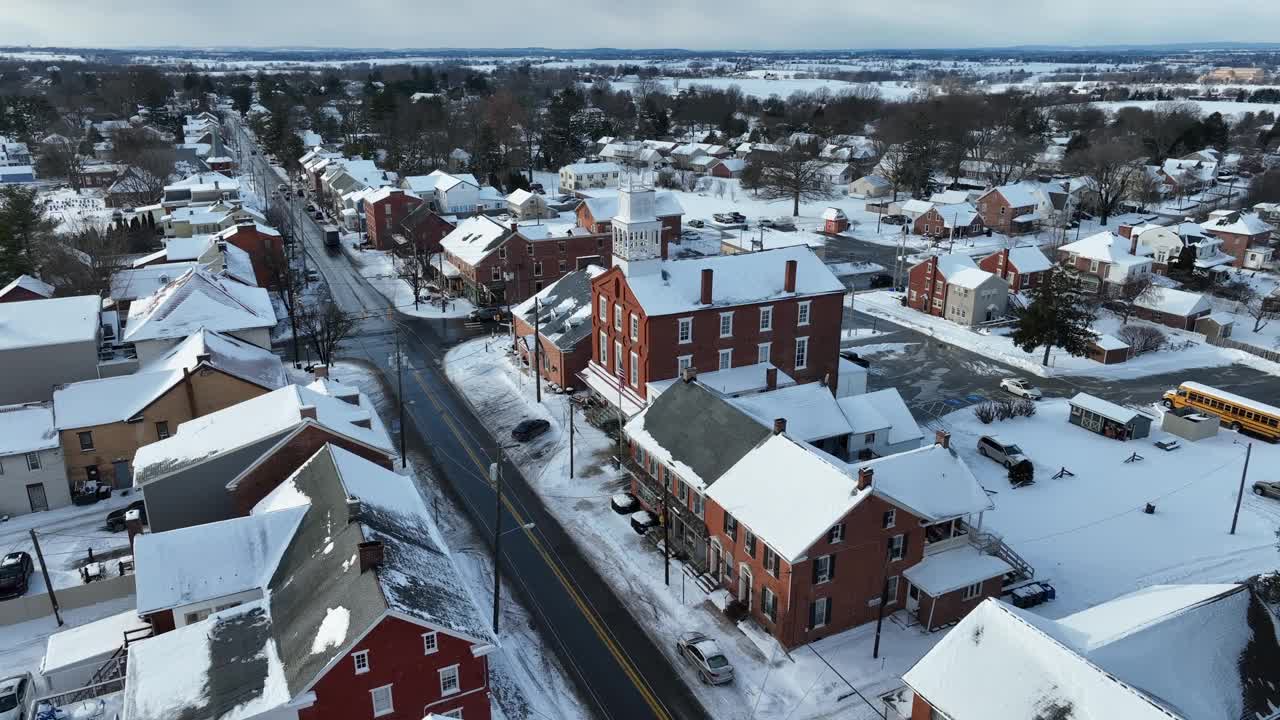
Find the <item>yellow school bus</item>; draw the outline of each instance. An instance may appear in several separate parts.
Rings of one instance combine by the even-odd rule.
[[[1166,407],[1173,408],[1191,407],[1200,412],[1218,416],[1224,426],[1237,430],[1247,430],[1272,441],[1280,440],[1280,408],[1256,401],[1195,382],[1184,382],[1176,388],[1163,393],[1163,402]]]

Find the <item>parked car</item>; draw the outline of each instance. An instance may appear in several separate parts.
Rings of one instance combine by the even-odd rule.
[[[1252,489],[1255,495],[1276,499],[1280,499],[1280,481],[1258,481],[1253,484]]]
[[[713,639],[699,632],[688,632],[679,636],[676,645],[677,652],[692,665],[702,681],[707,684],[723,684],[731,682],[734,677],[734,668]]]
[[[550,428],[550,423],[544,419],[526,419],[518,424],[512,429],[511,434],[512,438],[520,442],[527,442],[547,432]]]
[[[30,555],[23,551],[15,551],[0,558],[0,598],[5,599],[19,597],[27,593],[30,577],[33,572],[33,564]]]
[[[840,350],[840,357],[853,363],[865,368],[869,368],[870,364],[868,360],[861,358],[857,351],[851,349],[844,349]]]
[[[635,512],[639,509],[639,503],[637,499],[629,493],[620,493],[612,496],[611,501],[611,507],[616,514],[623,515],[629,515]]]
[[[979,454],[1003,465],[1007,468],[1028,459],[1016,444],[1005,442],[994,436],[982,436],[977,444]]]
[[[107,515],[106,522],[106,526],[109,531],[118,532],[125,529],[125,515],[128,511],[136,509],[140,511],[142,523],[147,524],[147,516],[144,500],[137,500],[125,507],[111,512]]]
[[[897,225],[906,225],[908,222],[908,218],[903,215],[886,215],[880,219],[883,224]]]
[[[893,283],[893,277],[887,273],[877,273],[871,276],[869,284],[870,288],[880,288],[891,287]]]
[[[1038,400],[1042,398],[1042,394],[1041,390],[1024,379],[1018,378],[1005,378],[1000,381],[1000,387],[1011,394],[1027,399]]]
[[[30,700],[32,681],[30,673],[24,673],[0,680],[0,720],[23,720]]]
[[[500,321],[504,316],[503,312],[500,308],[494,307],[484,307],[475,309],[468,314],[468,319],[472,321]]]
[[[760,218],[758,221],[758,225],[761,227],[771,228],[775,226],[775,221],[770,218]]]
[[[686,224],[691,227],[697,228],[701,228],[705,227],[705,222],[700,219],[694,219],[687,222]]]
[[[537,194],[545,194],[544,186],[540,183],[532,183],[529,187],[529,192]]]

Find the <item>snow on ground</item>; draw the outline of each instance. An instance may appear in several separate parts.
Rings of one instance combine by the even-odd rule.
[[[1041,376],[1083,375],[1120,379],[1128,379],[1194,368],[1217,367],[1240,363],[1268,373],[1280,375],[1280,365],[1241,351],[1209,345],[1200,334],[1159,326],[1173,347],[1139,356],[1122,363],[1105,365],[1084,357],[1073,357],[1058,349],[1051,350],[1048,368],[1043,365],[1043,348],[1027,353],[1013,344],[1008,327],[976,330],[901,305],[902,292],[870,291],[847,297],[845,303],[864,313],[924,332],[937,339]],[[1103,310],[1094,326],[1096,332],[1114,334],[1122,326],[1119,319]],[[1131,318],[1130,324],[1149,324]]]
[[[697,78],[658,78],[659,83],[666,94],[676,94],[679,90],[695,87],[708,87],[718,89],[737,87],[744,95],[765,98],[775,95],[785,99],[795,92],[813,92],[824,90],[835,96],[843,92],[864,91],[867,87],[875,88],[885,100],[894,101],[907,99],[922,89],[910,83],[893,81],[880,83],[857,83],[834,79],[782,77],[776,78],[754,77],[701,77]],[[615,91],[635,90],[636,81],[617,81],[610,84]]]
[[[407,281],[398,276],[393,255],[387,251],[369,250],[353,250],[351,255],[358,270],[378,292],[391,301],[398,311],[415,317],[436,318],[452,318],[465,317],[476,307],[465,298],[433,296],[430,302],[423,300],[415,307],[412,287]]]
[[[457,346],[445,358],[446,373],[495,436],[503,438],[516,423],[531,416],[549,420],[552,429],[516,454],[526,478],[596,569],[620,597],[630,598],[629,610],[683,675],[711,716],[724,719],[768,718],[800,720],[825,717],[872,718],[879,716],[859,700],[840,677],[848,678],[873,704],[877,695],[900,686],[900,676],[943,636],[905,629],[892,620],[884,622],[881,659],[871,659],[875,625],[864,625],[787,653],[761,632],[753,639],[729,622],[707,594],[682,572],[680,563],[672,559],[670,587],[664,583],[662,557],[651,541],[634,534],[627,517],[611,511],[610,497],[628,486],[609,460],[616,452],[613,441],[578,415],[575,420],[575,478],[569,478],[567,422],[570,396],[544,392],[542,405],[534,402],[532,379],[509,361],[507,340],[478,339]],[[735,668],[735,682],[724,687],[704,687],[674,650],[674,637],[692,629],[716,638]],[[832,672],[822,657],[840,673]]]
[[[1274,113],[1280,113],[1280,103],[1258,103],[1248,102],[1242,103],[1230,101],[1186,100],[1198,106],[1203,114],[1208,115],[1216,112],[1221,114],[1228,119],[1232,116],[1237,116],[1247,112],[1257,113],[1267,111]],[[1124,107],[1136,107],[1146,110],[1150,110],[1167,101],[1108,101],[1090,103],[1095,107],[1112,112]]]
[[[942,417],[952,435],[952,443],[991,495],[997,509],[984,515],[983,528],[995,531],[1036,569],[1036,577],[1049,580],[1057,589],[1057,599],[1036,610],[1057,618],[1150,585],[1166,583],[1232,583],[1277,567],[1276,531],[1280,521],[1280,501],[1256,496],[1246,487],[1236,535],[1228,534],[1245,457],[1245,443],[1252,440],[1229,430],[1169,452],[1154,447],[1153,440],[1169,437],[1159,429],[1161,410],[1153,405],[1139,409],[1157,416],[1150,438],[1119,442],[1067,423],[1069,408],[1065,398],[1039,402],[1036,416],[982,425],[968,408]],[[1035,484],[1012,490],[1003,467],[977,454],[975,442],[983,434],[999,435],[1002,440],[1016,443],[1035,464]],[[1280,465],[1280,445],[1253,440],[1250,483]],[[1076,476],[1057,479],[1051,477],[1064,466]],[[1142,511],[1146,503],[1155,503],[1156,513],[1149,516]],[[1144,459],[1131,463],[1123,462],[1135,452]]]
[[[105,527],[106,514],[140,498],[137,494],[122,495],[117,493],[109,499],[87,506],[72,505],[48,511],[17,516],[0,523],[0,555],[16,551],[27,551],[35,561],[36,556],[29,533],[32,528],[36,530],[55,589],[83,584],[79,569],[87,562],[88,552],[92,548],[96,560],[108,560],[128,554],[128,538],[125,532],[108,532]],[[32,595],[46,592],[46,585],[38,567],[31,578],[28,593]]]
[[[500,717],[516,718],[533,717],[578,720],[592,717],[556,656],[544,642],[512,583],[504,581],[500,647],[490,658],[492,695]],[[409,449],[408,471],[418,480],[417,484],[429,506],[436,512],[435,521],[454,555],[454,560],[477,601],[483,606],[492,600],[493,574],[491,555],[483,539],[478,536],[455,497],[430,476],[429,463],[412,444]],[[395,427],[393,399],[389,389],[368,365],[338,360],[329,370],[332,379],[357,388],[371,400],[389,429]],[[397,457],[395,466],[399,471],[400,463]]]
[[[0,626],[0,678],[23,672],[29,672],[37,676],[45,650],[48,637],[55,633],[102,619],[136,607],[134,596],[125,597],[63,612],[64,626],[58,627],[52,613],[43,618],[13,625]]]
[[[111,220],[114,209],[106,207],[101,192],[93,189],[87,189],[77,192],[70,188],[60,188],[47,192],[42,192],[39,198],[45,205],[46,216],[58,222],[57,232],[64,234],[73,234],[90,229],[105,229]]]

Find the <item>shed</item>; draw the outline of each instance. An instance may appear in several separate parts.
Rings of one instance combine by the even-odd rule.
[[[1180,408],[1168,408],[1163,415],[1161,426],[1162,430],[1192,442],[1217,435],[1220,424],[1219,416],[1202,413],[1192,407],[1185,406]]]
[[[824,224],[824,228],[823,232],[829,234],[840,234],[849,228],[850,222],[846,214],[840,208],[832,207],[828,207],[823,212],[822,217]]]
[[[1194,328],[1195,332],[1203,334],[1210,343],[1226,338],[1231,336],[1235,321],[1235,316],[1229,313],[1221,312],[1214,312],[1208,315],[1196,318]]]
[[[1087,351],[1087,356],[1094,361],[1104,364],[1116,364],[1128,361],[1130,354],[1130,346],[1126,343],[1112,335],[1106,334],[1100,334],[1091,342]]]
[[[151,626],[139,617],[135,609],[124,612],[50,635],[47,641],[46,652],[41,665],[41,673],[47,681],[49,692],[63,692],[82,687],[90,683],[95,673],[117,652],[128,644],[127,638],[134,639],[151,634]]]
[[[1070,407],[1069,422],[1101,435],[1120,440],[1143,438],[1148,436],[1154,418],[1131,408],[1122,406],[1085,393],[1078,393],[1069,401]]]

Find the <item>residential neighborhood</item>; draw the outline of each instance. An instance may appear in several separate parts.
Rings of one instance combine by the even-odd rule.
[[[220,21],[196,23],[156,6],[142,29],[115,7],[92,44],[50,29],[36,4],[19,0],[21,19],[66,46],[0,45],[0,671],[0,720],[702,719],[867,720],[1138,718],[1280,720],[1280,544],[1280,68],[1275,50],[1235,27],[1218,43],[1181,45],[1160,7],[1132,16],[1116,45],[1056,25],[1029,36],[1019,9],[995,39],[969,17],[937,22],[937,10],[793,7],[763,28],[759,9],[691,7],[642,42],[620,34],[623,9],[505,8],[481,20],[465,9],[330,4],[219,8]],[[859,27],[899,29],[861,44],[886,50],[812,49]],[[435,50],[387,39],[395,25],[416,28]],[[598,39],[566,41],[558,27],[589,24]],[[909,43],[899,15],[930,16]],[[525,25],[528,42],[497,38],[509,21]],[[1167,42],[1135,46],[1143,22]],[[316,30],[310,19],[338,17],[342,29]]]

